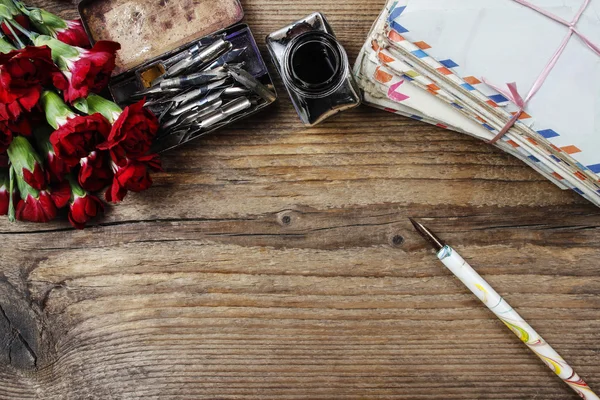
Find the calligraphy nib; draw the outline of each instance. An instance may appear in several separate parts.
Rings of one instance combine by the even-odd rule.
[[[434,248],[438,252],[443,249],[446,245],[442,240],[437,237],[434,233],[424,226],[413,219],[409,218],[411,222],[415,228]]]

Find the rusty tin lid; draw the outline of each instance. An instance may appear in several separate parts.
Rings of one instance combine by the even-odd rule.
[[[243,11],[240,0],[85,0],[79,4],[79,11],[85,27],[93,41],[110,40],[121,43],[122,48],[118,53],[114,76],[136,67],[149,60],[187,44],[195,40],[239,22],[243,17]]]

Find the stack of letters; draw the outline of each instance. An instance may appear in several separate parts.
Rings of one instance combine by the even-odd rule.
[[[482,139],[521,159],[563,189],[573,190],[600,207],[600,47],[600,0],[390,0],[373,28],[355,66],[355,74],[363,89],[366,103],[393,112]]]

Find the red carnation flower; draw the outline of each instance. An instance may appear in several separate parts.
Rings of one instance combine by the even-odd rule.
[[[122,165],[112,164],[115,174],[111,185],[105,194],[107,202],[118,202],[123,200],[128,191],[139,192],[146,190],[152,185],[152,181],[149,170],[158,171],[162,171],[160,160],[157,154],[137,158],[136,160],[128,159],[122,162]]]
[[[125,157],[132,158],[140,157],[147,154],[158,131],[160,126],[157,118],[154,114],[144,107],[145,99],[139,102],[125,108],[113,125],[107,142],[99,146],[100,149],[110,150],[116,161]]]
[[[101,201],[96,196],[86,193],[82,198],[74,194],[74,199],[71,203],[70,209],[68,217],[71,224],[78,229],[84,229],[86,224],[92,219],[104,211],[104,207]]]
[[[36,197],[32,194],[27,194],[26,198],[19,201],[16,207],[16,218],[19,220],[24,221],[44,223],[51,221],[56,217],[57,209],[54,202],[48,192],[43,191],[39,193],[39,197]]]
[[[69,214],[68,216],[69,220],[74,227],[78,229],[84,229],[86,224],[93,218],[104,211],[104,207],[101,201],[97,197],[90,194],[83,189],[72,176],[68,176],[67,179],[70,185],[70,192],[71,198]]]
[[[96,149],[97,145],[105,141],[109,134],[111,127],[110,123],[100,114],[94,114],[89,116],[78,116],[68,120],[53,133],[50,137],[50,141],[54,148],[56,155],[63,160],[67,166],[72,167],[76,166],[82,158],[86,157]]]
[[[89,93],[98,93],[106,88],[111,75],[115,67],[116,51],[120,49],[119,43],[108,41],[100,41],[95,44],[92,49],[88,50],[68,45],[60,41],[49,36],[42,35],[34,38],[34,43],[38,46],[48,45],[52,50],[52,56],[56,64],[60,66],[68,81],[68,86],[64,91],[64,96],[65,100],[71,103],[78,99],[87,97]]]
[[[8,155],[15,173],[16,186],[19,190],[20,199],[16,207],[16,219],[34,222],[48,222],[56,217],[57,209],[65,206],[70,198],[70,190],[68,186],[61,185],[53,187],[48,190],[41,190],[46,187],[45,174],[41,166],[41,159],[26,138],[21,136],[16,136],[8,149]]]
[[[94,151],[87,157],[80,160],[81,168],[79,174],[79,183],[83,189],[89,192],[97,192],[108,186],[112,181],[114,174],[111,167],[111,162],[109,154],[107,152],[99,151]]]
[[[0,120],[16,120],[23,112],[32,110],[39,101],[43,86],[53,84],[61,90],[67,89],[67,82],[65,78],[54,64],[51,57],[51,51],[47,46],[42,47],[29,47],[19,50],[14,50],[7,54],[0,54]]]
[[[110,78],[115,66],[116,51],[120,49],[120,44],[108,41],[98,41],[91,50],[82,50],[81,55],[76,61],[74,61],[67,74],[69,85],[64,94],[67,101],[72,102],[80,98],[85,97],[90,93],[99,93],[107,87]]]
[[[4,152],[10,145],[14,136],[18,134],[24,136],[31,136],[31,128],[30,124],[27,119],[21,119],[17,122],[7,121],[0,121],[0,153]]]
[[[60,182],[64,180],[64,175],[68,173],[71,169],[64,161],[64,160],[58,157],[53,150],[47,153],[46,156],[45,169],[47,174],[47,178],[49,182]]]
[[[63,29],[58,29],[56,32],[56,38],[62,42],[74,46],[89,49],[91,46],[89,39],[80,19],[76,20],[65,21],[67,27]]]
[[[42,167],[39,163],[36,163],[33,172],[23,167],[23,177],[26,183],[35,189],[39,190],[43,190],[46,186],[46,176]]]
[[[0,168],[8,168],[9,164],[9,160],[8,155],[6,152],[0,152]]]
[[[68,182],[64,182],[61,184],[53,187],[51,191],[37,191],[26,184],[21,183],[20,187],[25,191],[21,193],[21,198],[16,207],[16,219],[24,221],[44,223],[53,220],[57,214],[57,210],[66,206],[71,198],[71,191]],[[17,176],[17,180],[21,179]]]
[[[48,192],[57,209],[61,209],[66,206],[69,202],[71,198],[71,189],[68,181],[63,181],[59,183],[52,186],[50,191]]]

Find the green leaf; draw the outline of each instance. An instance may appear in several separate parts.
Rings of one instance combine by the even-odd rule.
[[[25,182],[23,175],[23,168],[27,169],[32,172],[35,170],[35,163],[42,165],[41,159],[27,139],[22,136],[16,136],[13,140],[7,151],[10,161],[12,165],[11,172],[16,180],[18,189],[22,199],[26,199],[28,194],[35,198],[39,198],[39,191],[35,189]]]
[[[89,108],[88,103],[86,98],[81,98],[72,103],[72,105],[74,108],[84,114],[90,114],[89,112]]]
[[[111,124],[116,121],[123,110],[115,103],[96,94],[91,94],[85,99],[80,99],[73,104],[75,108],[83,113],[90,115],[92,114],[99,113],[105,117]]]
[[[79,50],[75,47],[64,43],[47,35],[40,35],[33,39],[35,46],[42,46],[47,45],[52,51],[52,57],[54,61],[59,67],[60,69],[64,71],[68,70],[67,60],[77,59],[80,55]]]
[[[15,5],[12,0],[0,0],[0,4],[6,7],[10,12],[12,16],[16,16],[20,14],[22,14],[21,13],[17,7]]]
[[[56,129],[65,124],[67,120],[76,116],[76,115],[62,99],[58,94],[52,91],[46,91],[42,93],[40,102],[45,113],[48,124]]]
[[[11,11],[6,5],[2,4],[0,4],[0,18],[3,20],[11,20],[13,17],[13,15]]]
[[[14,166],[17,176],[23,177],[23,168],[33,172],[35,169],[36,164],[42,165],[42,160],[26,137],[20,136],[16,136],[11,143],[7,150],[10,162]]]
[[[8,41],[6,37],[0,37],[0,53],[6,54],[11,52],[12,51],[17,49]]]

